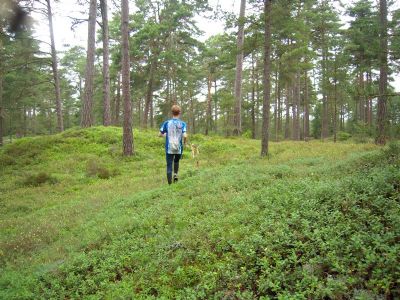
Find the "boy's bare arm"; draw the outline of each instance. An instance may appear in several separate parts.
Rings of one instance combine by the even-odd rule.
[[[187,135],[185,132],[183,135],[184,144],[186,145],[187,141]]]

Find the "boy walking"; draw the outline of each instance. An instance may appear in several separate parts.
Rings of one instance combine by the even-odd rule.
[[[164,122],[161,127],[159,136],[161,137],[166,136],[165,147],[166,152],[167,172],[167,176],[168,184],[172,184],[172,171],[174,171],[173,179],[174,183],[178,181],[179,161],[182,155],[183,149],[183,144],[186,144],[187,135],[186,132],[186,123],[179,119],[181,112],[181,108],[177,105],[173,105],[171,110],[173,118],[169,120]]]

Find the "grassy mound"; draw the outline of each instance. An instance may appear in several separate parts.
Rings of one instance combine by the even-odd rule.
[[[166,187],[162,139],[156,139],[156,132],[135,132],[137,156],[127,159],[119,156],[121,129],[99,127],[86,130],[73,130],[51,137],[24,140],[18,143],[28,143],[27,152],[18,149],[19,144],[8,145],[0,155],[1,160],[6,154],[15,158],[15,163],[7,165],[0,174],[0,179],[12,176],[1,187],[0,209],[5,218],[1,221],[0,254],[0,298],[27,298],[156,299],[368,299],[400,297],[399,282],[400,193],[399,146],[394,145],[382,151],[369,144],[297,143],[271,143],[271,156],[267,159],[259,159],[259,141],[194,136],[192,141],[200,145],[200,156],[192,160],[188,154],[182,161],[180,183]],[[43,171],[58,179],[56,183],[36,186],[21,186],[16,178],[23,173]],[[94,167],[116,168],[119,172],[105,180],[96,175],[88,176],[88,166],[94,158],[102,161]],[[34,156],[27,154],[41,146]],[[21,151],[16,159],[12,151]],[[67,168],[73,159],[75,168]]]

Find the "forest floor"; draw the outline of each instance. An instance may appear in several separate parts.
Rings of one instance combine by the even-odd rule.
[[[94,127],[89,129],[73,129],[57,135],[21,139],[0,149],[0,299],[64,298],[117,299],[394,299],[400,296],[400,144],[394,143],[382,149],[371,144],[337,143],[316,141],[270,143],[270,157],[262,159],[259,155],[260,141],[238,138],[192,136],[190,141],[200,145],[200,155],[194,160],[187,149],[181,162],[180,181],[172,186],[166,184],[163,140],[153,131],[134,131],[136,155],[127,159],[121,156],[121,128]]]

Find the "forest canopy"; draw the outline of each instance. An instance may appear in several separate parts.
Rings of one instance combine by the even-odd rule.
[[[72,42],[61,51],[55,48],[54,35],[63,34],[54,30],[52,6],[62,7],[62,1],[2,1],[2,11],[12,12],[14,3],[27,13],[26,21],[15,32],[6,13],[0,16],[0,145],[22,136],[49,134],[76,126],[111,125],[144,128],[157,128],[169,115],[169,109],[174,104],[180,105],[190,133],[246,136],[251,138],[275,140],[341,139],[373,140],[382,145],[389,138],[398,138],[400,133],[400,96],[393,83],[400,71],[400,10],[394,1],[337,1],[315,0],[240,1],[240,11],[232,12],[205,0],[177,1],[130,1],[131,9],[120,10],[125,1],[77,1],[75,5],[87,15],[71,15],[71,30],[84,23],[88,24],[87,49]],[[225,30],[204,40],[198,18],[218,20]],[[47,24],[50,43],[36,39],[37,22]],[[124,47],[121,11],[129,11],[126,42]],[[123,67],[127,64],[130,68],[123,79]],[[123,63],[123,48],[127,47],[125,57],[127,63]],[[132,108],[123,107],[127,100]]]

